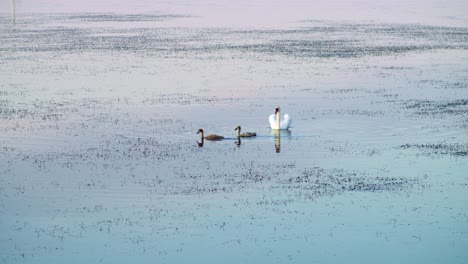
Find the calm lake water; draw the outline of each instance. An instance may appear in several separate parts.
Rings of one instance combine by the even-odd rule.
[[[3,2],[0,23],[0,263],[450,263],[468,263],[468,28],[464,2],[453,1],[453,9],[431,7],[424,11],[416,3],[403,7],[381,1],[371,4],[322,3],[324,12],[302,1],[285,3],[250,2],[154,3],[139,0],[133,7],[120,0],[110,7],[86,1],[80,7],[70,1],[58,6],[45,1],[19,1],[17,19],[13,25],[9,6]],[[289,131],[271,132],[267,119],[277,105],[294,119]],[[224,141],[200,143],[198,128],[227,137]],[[257,132],[257,138],[237,140],[234,128],[239,124],[243,131]]]

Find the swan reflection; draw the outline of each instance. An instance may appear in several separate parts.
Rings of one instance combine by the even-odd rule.
[[[197,141],[196,140],[198,147],[203,147],[204,143],[204,138],[201,138],[201,142]]]
[[[280,153],[281,151],[281,137],[290,137],[291,135],[291,131],[287,130],[271,130],[270,134],[274,136],[275,138],[275,151],[276,153]]]

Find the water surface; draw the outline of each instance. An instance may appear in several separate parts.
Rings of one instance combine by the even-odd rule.
[[[201,7],[193,9],[179,7],[179,13],[162,10],[143,12],[71,12],[22,13],[13,26],[7,13],[0,17],[0,201],[0,261],[4,263],[126,263],[132,261],[147,263],[223,262],[228,263],[275,263],[384,262],[465,263],[468,258],[467,136],[468,86],[468,30],[465,26],[428,23],[394,23],[387,21],[303,18],[285,15],[281,25],[265,23],[209,24],[216,17]],[[272,132],[268,126],[268,117],[277,105],[294,118],[290,131]],[[198,128],[226,136],[226,141],[199,143]],[[238,125],[246,131],[257,131],[257,138],[236,140],[234,128]]]

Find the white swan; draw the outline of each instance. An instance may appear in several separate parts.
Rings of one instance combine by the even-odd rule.
[[[284,129],[288,129],[291,124],[292,120],[292,118],[287,114],[286,113],[281,121],[280,116],[280,109],[278,106],[275,110],[275,113],[269,116],[269,121],[271,129],[281,130]]]

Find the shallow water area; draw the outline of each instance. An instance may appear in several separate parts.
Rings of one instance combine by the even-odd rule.
[[[450,19],[416,12],[428,23],[413,23],[409,17],[397,24],[390,18],[358,20],[350,15],[348,19],[324,18],[297,12],[304,3],[294,2],[275,23],[266,18],[256,25],[254,18],[265,5],[262,1],[254,3],[244,21],[236,23],[232,10],[244,9],[229,3],[203,4],[193,7],[187,3],[159,3],[157,8],[147,1],[139,1],[134,10],[126,11],[124,2],[117,1],[114,10],[84,10],[71,12],[62,4],[52,11],[35,13],[25,7],[13,26],[9,14],[0,15],[0,138],[0,263],[129,263],[183,263],[188,262],[223,263],[323,263],[338,262],[367,263],[384,262],[465,263],[468,259],[468,129],[468,31],[462,14],[456,11]],[[288,131],[271,131],[267,118],[278,106],[294,119]],[[221,141],[201,141],[198,128],[226,137]],[[258,137],[237,139],[235,129],[239,124],[244,132],[256,132]],[[218,24],[212,24],[224,13],[230,16]],[[282,4],[275,3],[270,8],[274,14]],[[335,15],[332,3],[325,8]]]

